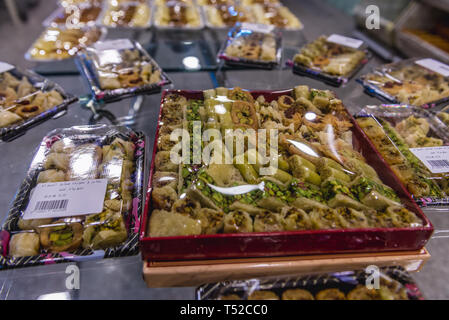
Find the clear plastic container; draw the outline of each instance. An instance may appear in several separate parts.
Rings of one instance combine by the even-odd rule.
[[[102,11],[102,7],[100,3],[91,2],[83,2],[75,5],[63,6],[58,7],[48,18],[43,21],[43,25],[46,27],[61,27],[63,28],[69,25],[73,27],[82,28],[87,27],[91,27],[95,26],[100,15]]]
[[[108,1],[103,4],[103,9],[99,21],[101,25],[110,28],[123,28],[142,29],[146,29],[150,27],[152,22],[152,10],[150,5],[150,1],[144,0],[146,1]]]
[[[363,44],[357,48],[347,46],[337,43],[328,41],[329,37],[322,36],[312,42],[305,45],[293,59],[293,72],[298,74],[307,76],[321,80],[328,84],[335,86],[339,86],[348,82],[369,60],[371,55]]]
[[[206,26],[212,29],[226,29],[232,27],[237,23],[241,23],[245,22],[250,23],[257,23],[256,17],[249,7],[238,4],[233,5],[229,4],[218,4],[214,5],[208,5],[202,6],[204,13]]]
[[[158,29],[165,30],[199,30],[204,28],[204,22],[199,7],[194,4],[182,2],[170,2],[170,1],[163,5],[155,3],[153,5],[154,24]]]
[[[299,86],[291,90],[271,92],[246,91],[239,88],[220,88],[198,92],[173,90],[164,94],[152,171],[147,214],[148,225],[142,241],[147,250],[167,245],[167,251],[160,249],[153,255],[166,260],[181,259],[178,255],[169,251],[181,249],[172,247],[177,241],[186,246],[182,252],[183,259],[240,255],[239,236],[254,244],[243,256],[262,255],[296,254],[345,250],[369,250],[370,244],[358,237],[369,236],[370,232],[389,232],[395,229],[406,229],[413,233],[430,225],[389,169],[384,167],[379,156],[366,148],[370,147],[342,103],[331,91],[311,89],[307,86]],[[296,246],[297,237],[322,236],[327,232],[338,230],[348,238],[326,243],[303,239],[305,246]],[[280,247],[272,253],[269,248],[278,242]],[[229,240],[227,247],[219,247],[218,243]],[[352,231],[357,234],[353,239],[348,235]],[[338,237],[338,232],[332,232],[332,236]],[[229,239],[221,234],[230,234]],[[323,248],[328,244],[334,248]]]
[[[364,87],[366,92],[388,102],[395,103],[402,103],[429,108],[448,100],[449,96],[449,79],[441,74],[433,71],[416,63],[424,59],[415,58],[401,61],[396,63],[389,64],[375,68],[372,72],[361,77],[359,81]]]
[[[30,48],[25,55],[25,58],[30,61],[43,62],[49,62],[74,58],[80,50],[89,46],[98,41],[103,40],[106,36],[107,30],[103,28],[97,28],[97,27],[82,29],[66,29],[50,27],[43,32]]]
[[[380,285],[376,287],[372,276],[364,271],[349,271],[330,274],[314,275],[273,279],[254,279],[243,281],[235,281],[204,285],[196,289],[196,300],[424,300],[423,296],[410,274],[400,267],[389,267],[380,269],[378,280]],[[372,285],[369,289],[367,284]]]
[[[88,48],[78,55],[78,65],[82,74],[87,81],[95,99],[109,102],[141,94],[148,94],[160,92],[162,87],[171,83],[168,77],[142,46],[138,42],[125,39],[119,39],[98,43],[93,46]]]
[[[138,235],[142,205],[146,138],[143,134],[134,132],[123,127],[100,126],[81,126],[64,129],[57,129],[49,133],[43,140],[32,162],[25,179],[17,193],[2,229],[9,234],[8,251],[2,258],[7,268],[73,261],[80,261],[84,258],[103,258],[133,255],[138,252]],[[100,189],[95,189],[86,203],[76,197],[76,193],[93,185],[100,185]],[[99,208],[91,208],[92,201],[98,202]],[[40,194],[41,190],[51,190]]]
[[[250,10],[254,12],[257,22],[263,24],[270,25],[280,29],[289,30],[294,31],[303,29],[303,26],[299,19],[285,6],[279,4],[266,2],[264,3],[258,3],[251,6]]]

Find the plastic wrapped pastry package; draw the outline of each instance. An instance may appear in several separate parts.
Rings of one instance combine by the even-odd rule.
[[[266,2],[264,3],[258,3],[251,6],[251,11],[253,11],[255,15],[257,22],[262,24],[274,26],[274,27],[287,30],[299,30],[303,29],[303,25],[299,20],[287,7],[282,5]]]
[[[22,267],[52,263],[133,255],[138,253],[138,235],[142,205],[146,138],[143,134],[134,132],[127,128],[102,125],[96,126],[83,126],[54,130],[44,138],[32,162],[29,170],[13,201],[7,218],[1,228],[10,235],[7,253],[3,257],[7,268]],[[86,194],[82,191],[90,193],[89,200],[82,204],[80,198],[86,199]],[[92,208],[92,201],[97,203]]]
[[[41,34],[28,51],[25,56],[25,58],[31,61],[44,62],[49,62],[59,60],[63,60],[75,57],[80,50],[98,41],[101,41],[106,35],[106,29],[94,27],[83,29],[68,29],[49,27]]]
[[[103,10],[99,19],[101,25],[111,28],[149,28],[151,25],[152,15],[150,1],[144,0],[146,1],[107,1],[103,6]]]
[[[305,45],[293,58],[293,71],[298,74],[316,78],[334,86],[339,86],[349,81],[369,60],[371,55],[367,49],[362,45],[358,48],[354,48],[337,43],[328,41],[329,37],[325,36],[321,36],[312,42]]]
[[[447,154],[449,159],[449,139],[444,124],[435,115],[420,108],[404,105],[382,105],[378,106],[369,106],[363,109],[357,119],[359,125],[391,168],[406,187],[414,199],[421,205],[443,209],[449,207],[449,162],[432,156],[428,159],[420,160],[419,155],[415,155],[414,151],[417,147],[422,152],[430,153],[440,149],[439,153]],[[434,170],[442,171],[437,174]]]
[[[203,285],[196,290],[196,300],[203,300],[424,300],[423,296],[410,274],[400,267],[389,267],[380,269],[378,289],[375,287],[375,283],[369,279],[370,275],[363,271],[349,271],[330,274],[314,275],[273,279],[269,278],[263,279],[254,279],[243,281],[235,281]]]
[[[223,47],[218,54],[218,58],[223,60],[230,65],[247,66],[270,69],[280,64],[282,52],[282,35],[278,32],[271,30],[261,32],[257,30],[257,25],[247,24],[239,24],[228,32],[228,37]]]
[[[368,94],[373,95],[391,103],[401,103],[428,108],[432,107],[449,99],[449,81],[448,77],[417,64],[421,59],[415,58],[401,61],[396,63],[389,64],[376,68],[371,72],[361,77],[358,81],[364,86],[365,90]]]
[[[153,18],[155,26],[160,29],[174,29],[197,30],[204,28],[204,21],[199,8],[196,4],[183,1],[169,1],[164,4],[158,4],[156,1],[153,5]]]
[[[247,6],[243,6],[237,3],[232,5],[226,4],[206,5],[202,7],[204,13],[206,26],[213,29],[218,29],[229,28],[234,26],[238,23],[257,23],[256,17],[253,11]]]
[[[81,73],[87,81],[96,100],[101,100],[109,102],[140,94],[148,94],[160,92],[161,88],[166,85],[171,83],[171,81],[154,60],[138,42],[126,39],[118,39],[98,43],[86,49],[78,55],[77,63]]]
[[[170,242],[200,236],[205,245],[209,239],[213,243],[227,237],[210,238],[214,235],[232,234],[236,242],[238,233],[249,240],[254,232],[254,239],[269,238],[276,244],[276,237],[300,236],[310,231],[339,230],[377,230],[406,229],[412,232],[432,228],[423,214],[393,177],[393,171],[383,171],[380,176],[370,164],[374,162],[377,169],[381,159],[369,154],[369,163],[361,149],[366,143],[353,119],[331,91],[312,89],[306,86],[299,86],[291,90],[272,92],[249,92],[239,88],[218,88],[202,92],[170,91],[164,93],[149,190],[146,231],[141,242],[148,250],[162,244],[165,238]],[[190,241],[186,241],[183,257],[205,254],[189,246]],[[157,251],[168,260],[181,258],[161,250]],[[296,247],[292,244],[293,251],[316,250]],[[223,250],[215,257],[232,254]],[[279,254],[265,251],[265,255]],[[158,253],[153,253],[152,258],[158,258]],[[244,253],[250,257],[251,249]],[[196,250],[192,255],[186,250]]]
[[[58,85],[28,70],[21,70],[9,64],[8,70],[0,74],[0,140],[9,140],[24,132],[30,127],[53,116],[66,109],[69,105],[77,100],[77,98],[67,93]]]
[[[96,25],[99,17],[101,13],[102,9],[101,3],[95,2],[90,3],[88,2],[80,2],[82,3],[58,7],[48,18],[43,21],[43,25],[46,27],[59,27],[63,28],[69,25],[77,28],[92,27]]]

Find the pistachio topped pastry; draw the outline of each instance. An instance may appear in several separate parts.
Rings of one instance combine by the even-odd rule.
[[[82,244],[83,231],[83,227],[81,223],[77,222],[67,223],[63,220],[59,220],[48,226],[39,227],[40,240],[42,247],[50,252],[56,252],[71,251],[78,248]]]

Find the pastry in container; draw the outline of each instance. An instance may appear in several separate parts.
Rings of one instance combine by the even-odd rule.
[[[95,26],[98,19],[102,10],[101,3],[90,2],[83,2],[78,4],[65,7],[65,6],[58,7],[42,24],[46,27],[61,27],[63,28],[69,25],[77,28],[90,27]]]
[[[159,92],[162,86],[172,83],[167,76],[142,46],[137,42],[126,39],[118,39],[98,43],[88,48],[78,55],[78,65],[82,74],[87,81],[95,99],[99,100],[108,101],[117,100],[140,94],[148,94]]]
[[[217,58],[224,60],[226,64],[233,65],[266,68],[272,68],[280,63],[282,46],[281,42],[282,42],[281,34],[272,30],[261,31],[257,29],[258,25],[248,24],[237,25],[229,31],[228,38],[219,53]]]
[[[293,58],[293,71],[296,73],[318,79],[335,86],[339,86],[348,82],[363,65],[367,63],[370,57],[369,52],[361,46],[357,48],[346,46],[342,44],[329,41],[330,37],[325,36],[321,36],[312,42],[305,45]]]
[[[182,2],[168,2],[163,5],[154,5],[153,7],[155,11],[154,14],[154,22],[155,26],[161,29],[200,29],[203,27],[203,23],[201,15],[199,9],[196,5]]]
[[[117,2],[108,2],[104,7],[104,11],[100,19],[102,25],[111,28],[149,28],[151,25],[151,9],[148,1],[141,1]]]
[[[277,28],[289,30],[299,30],[303,28],[302,24],[296,16],[285,6],[277,4],[267,3],[261,4],[254,4],[251,8],[255,15],[257,22],[262,24],[271,25]]]
[[[252,23],[256,23],[256,18],[253,12],[249,8],[238,4],[236,5],[216,4],[218,5],[211,5],[203,6],[207,26],[211,28],[226,28],[233,27],[237,23],[241,23],[245,22]]]
[[[3,256],[7,268],[22,267],[44,264],[83,260],[83,258],[105,258],[132,255],[137,253],[138,230],[140,225],[140,212],[142,204],[143,178],[146,139],[144,135],[126,128],[101,126],[81,126],[63,129],[57,129],[49,133],[43,140],[33,160],[25,180],[19,189],[2,229],[11,235],[8,250]],[[97,188],[83,206],[73,209],[72,203],[78,201],[74,194],[81,189],[93,184],[102,184],[99,192]],[[35,200],[34,195],[38,190],[55,187],[53,194],[48,193]],[[85,205],[92,201],[97,201],[99,205],[97,210]]]
[[[380,268],[379,277],[379,284],[377,288],[370,279],[371,275],[361,270],[341,272],[337,273],[300,276],[289,276],[275,279],[267,278],[244,280],[202,285],[196,289],[196,300],[203,300],[424,300],[423,295],[413,280],[410,274],[401,267],[395,267]],[[367,283],[373,286],[368,288]]]
[[[58,4],[63,7],[67,7],[75,5],[75,6],[80,5],[82,5],[86,3],[94,5],[100,5],[100,6],[104,3],[102,2],[111,1],[129,1],[127,0],[84,0],[58,0]]]
[[[429,108],[448,100],[449,96],[449,82],[448,77],[423,66],[419,62],[427,59],[419,59],[415,58],[377,67],[371,72],[361,77],[359,81],[364,87],[366,92],[388,102],[395,103],[401,103]]]
[[[232,6],[236,4],[236,1],[232,0],[197,0],[197,4],[202,6],[207,5],[225,5]]]
[[[0,72],[0,140],[9,140],[24,132],[30,127],[47,119],[66,109],[69,105],[78,99],[68,94],[60,87],[56,84],[30,71],[21,69],[5,63],[0,63],[7,67],[4,72]]]
[[[436,149],[446,153],[449,143],[445,127],[438,117],[427,111],[414,107],[403,105],[381,105],[379,106],[368,106],[362,111],[357,119],[359,125],[401,181],[405,185],[412,196],[420,205],[439,210],[447,208],[449,186],[449,166],[445,161],[434,158],[424,162],[413,152],[418,148],[423,152],[432,152]]]
[[[106,31],[96,27],[84,29],[66,29],[50,27],[44,31],[34,43],[25,56],[28,60],[41,62],[63,60],[75,57],[80,50],[102,39],[105,35]]]
[[[223,239],[236,242],[222,250],[208,249],[208,257],[240,257],[239,235],[257,241],[266,237],[277,243],[276,237],[299,236],[308,231],[340,230],[346,235],[363,229],[362,233],[403,228],[411,231],[426,227],[427,221],[388,168],[379,169],[380,156],[361,148],[372,148],[342,104],[331,91],[311,89],[307,86],[297,86],[292,90],[269,92],[251,92],[238,88],[219,88],[197,92],[168,91],[163,97],[149,192],[146,229],[143,235],[144,256],[154,259],[171,260],[205,257],[205,253],[196,251],[204,245],[197,242],[218,244]],[[284,250],[268,251],[264,248],[245,251],[245,256],[280,255]],[[167,249],[153,253],[154,243]],[[296,247],[289,252],[298,254],[305,249]],[[178,240],[178,248],[170,247]],[[228,239],[221,234],[233,234]],[[182,257],[176,252],[182,248]],[[204,137],[200,142],[198,136]]]

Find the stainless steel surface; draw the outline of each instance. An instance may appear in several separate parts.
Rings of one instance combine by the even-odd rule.
[[[65,285],[69,275],[65,271],[70,264],[53,265],[13,270],[0,271],[0,299],[33,299],[53,297],[79,299],[194,299],[194,288],[147,289],[142,278],[142,263],[139,256],[126,258],[112,259],[79,263],[81,281],[79,290],[68,290]],[[66,115],[55,120],[50,120],[34,128],[13,142],[0,144],[2,176],[0,187],[0,218],[4,218],[15,191],[24,177],[36,149],[42,138],[46,133],[55,128],[87,124],[93,115],[91,111],[77,103],[70,107]],[[309,41],[323,34],[338,33],[350,36],[354,28],[352,18],[319,0],[284,0],[283,2],[300,18],[305,27],[304,31],[305,37]],[[329,89],[324,83],[311,79],[294,75],[288,70],[265,71],[261,70],[226,71],[226,80],[228,85],[245,87],[251,89],[282,89],[301,84],[306,84],[316,88]],[[428,248],[433,256],[420,274],[414,276],[427,298],[449,298],[449,271],[446,267],[449,263],[448,247],[449,243],[443,238],[431,240]],[[140,107],[138,98],[135,104],[130,99],[104,106],[103,109],[111,112],[116,118],[149,135],[149,141],[154,141],[160,98],[160,94],[144,97]],[[345,86],[337,89],[333,88],[351,112],[356,112],[366,105],[380,103],[377,99],[365,95],[361,86],[352,80]],[[215,82],[215,75],[208,72],[169,73],[176,89],[195,89],[200,90],[213,87]],[[74,94],[81,97],[89,93],[80,76],[73,75],[49,77]],[[437,229],[449,229],[449,217],[444,214],[433,214],[429,216]],[[375,56],[359,73],[363,73],[385,61]],[[146,38],[152,32],[144,32],[139,35]],[[101,118],[99,123],[108,123],[107,118]],[[293,33],[289,35],[293,41],[297,37]],[[0,47],[0,59],[4,51]],[[40,32],[33,30],[32,35]]]

